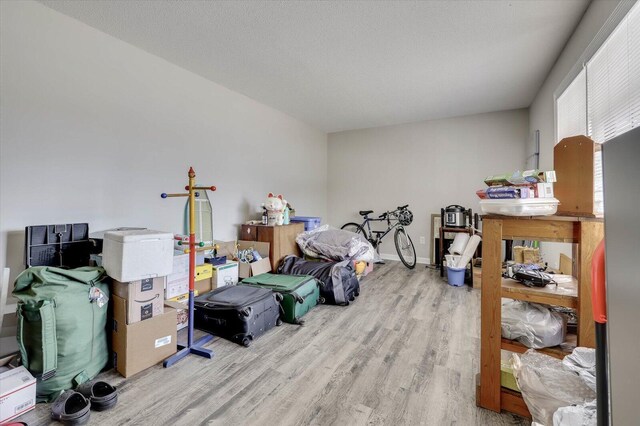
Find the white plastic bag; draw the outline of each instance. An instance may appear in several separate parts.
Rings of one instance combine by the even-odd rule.
[[[576,347],[571,354],[565,357],[562,362],[565,367],[569,370],[576,372],[592,390],[596,391],[596,356],[595,349],[582,347]]]
[[[537,304],[507,299],[503,299],[502,306],[502,336],[507,339],[516,340],[528,347],[537,349],[559,345],[564,342],[565,336],[565,330],[563,318],[560,314],[550,311],[547,307]]]
[[[532,416],[533,421],[548,426],[553,425],[553,414],[561,407],[582,404],[595,400],[596,395],[575,372],[567,370],[560,360],[533,350],[529,350],[521,355],[514,354],[512,358],[513,371],[525,402]]]
[[[328,225],[324,225],[316,229],[299,234],[296,238],[296,241],[303,253],[309,256],[338,261],[347,260],[353,260],[371,262],[375,262],[381,259],[371,244],[363,235],[344,230],[332,228]]]
[[[596,401],[594,400],[583,404],[573,406],[561,407],[553,414],[553,426],[597,426],[597,416]]]

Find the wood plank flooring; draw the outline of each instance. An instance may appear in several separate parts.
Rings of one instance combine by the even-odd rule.
[[[478,290],[451,287],[441,280],[437,272],[419,265],[412,272],[398,262],[388,261],[362,280],[361,296],[349,307],[319,306],[307,315],[305,326],[285,324],[257,340],[249,349],[217,338],[208,346],[216,353],[212,360],[190,356],[168,369],[156,366],[126,380],[112,370],[99,377],[119,387],[119,402],[114,409],[104,412],[92,412],[90,424],[105,425],[388,425],[520,425],[529,423],[517,417],[477,408],[475,404],[475,375],[479,370],[479,317],[480,295]],[[31,425],[49,424],[49,404],[41,404],[20,419]]]

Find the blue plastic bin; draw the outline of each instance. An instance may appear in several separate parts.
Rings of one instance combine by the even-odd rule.
[[[321,217],[311,217],[299,216],[295,216],[290,218],[290,223],[303,223],[305,231],[309,231],[320,227],[321,221]]]
[[[457,268],[447,267],[447,273],[448,281],[449,285],[456,286],[460,286],[464,285],[465,275],[466,269],[465,267],[461,268]]]

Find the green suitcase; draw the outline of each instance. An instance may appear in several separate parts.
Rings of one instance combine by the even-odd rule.
[[[302,317],[315,306],[321,302],[319,283],[314,277],[306,275],[283,275],[277,274],[265,273],[256,276],[244,279],[241,284],[269,289],[282,295],[282,299],[280,303],[283,312],[281,316],[282,320],[289,323],[303,325]]]

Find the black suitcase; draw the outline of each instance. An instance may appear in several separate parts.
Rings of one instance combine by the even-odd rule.
[[[310,275],[317,279],[320,283],[320,294],[325,304],[344,305],[348,305],[359,295],[360,287],[355,271],[354,263],[349,260],[338,262],[330,262],[308,261],[293,255],[289,255],[283,259],[278,268],[278,273],[292,275]]]
[[[282,297],[268,289],[238,285],[229,285],[196,297],[194,301],[194,326],[199,329],[222,337],[247,347],[257,338],[272,328],[281,324],[279,304],[277,298]]]

